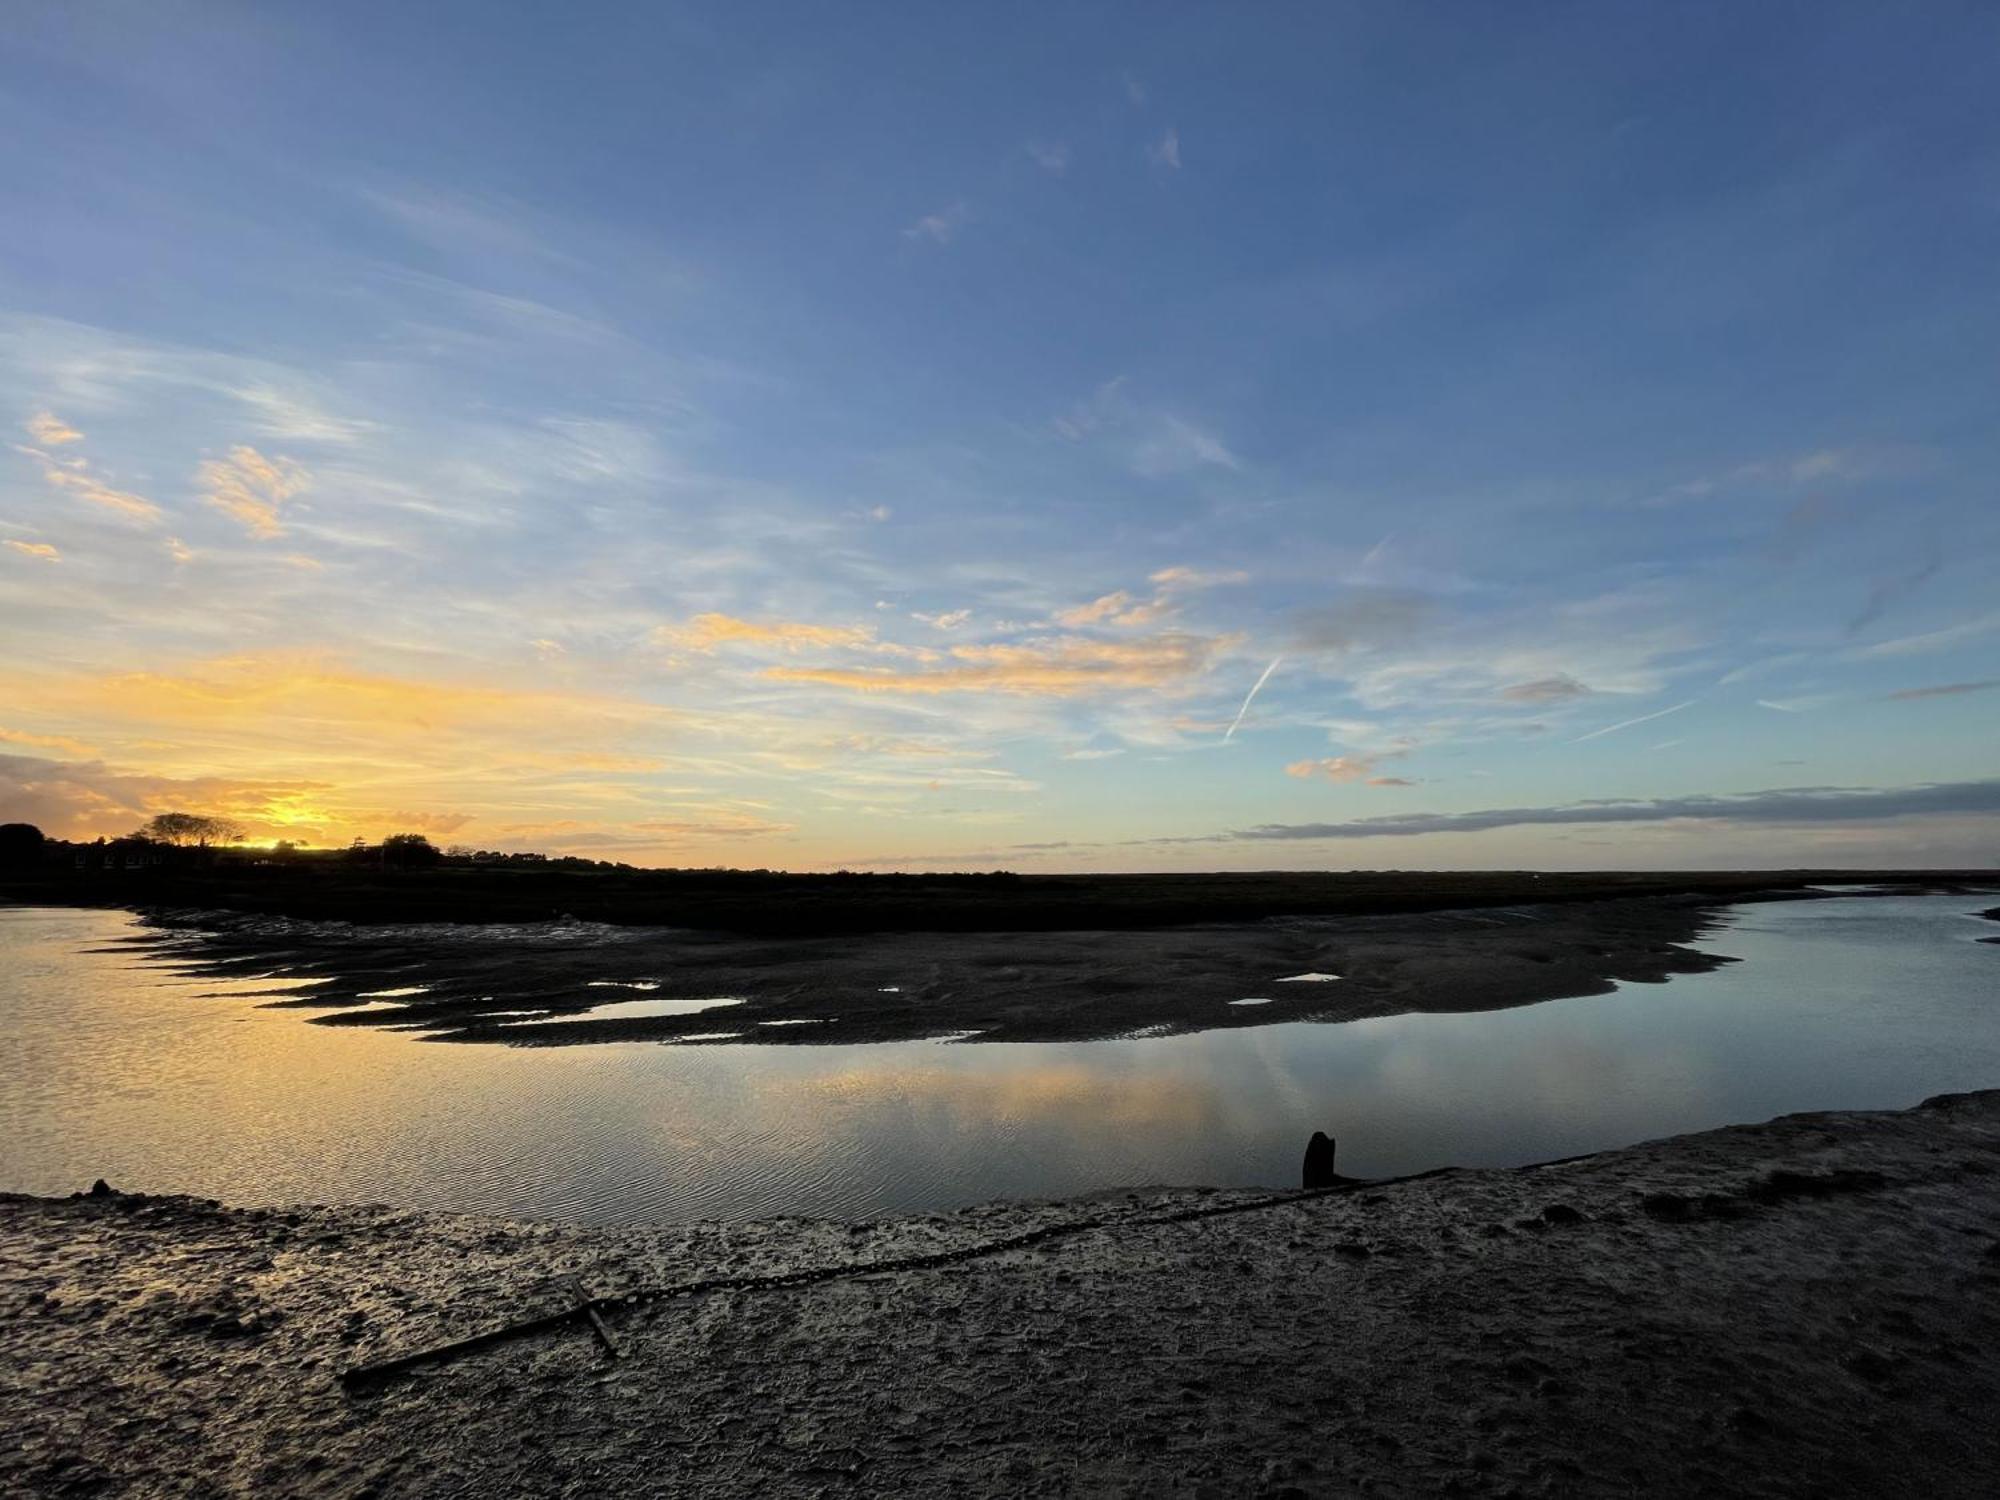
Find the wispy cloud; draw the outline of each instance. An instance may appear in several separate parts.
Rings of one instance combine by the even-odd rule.
[[[901,232],[906,240],[925,241],[942,246],[950,243],[971,219],[970,205],[961,200],[921,217]]]
[[[1059,142],[1030,141],[1025,148],[1029,156],[1045,171],[1058,176],[1064,174],[1070,162],[1070,149],[1066,144]]]
[[[1565,702],[1590,695],[1592,689],[1569,674],[1557,674],[1511,685],[1500,690],[1499,697],[1503,700],[1512,703],[1539,705]]]
[[[1055,620],[1072,629],[1104,624],[1138,628],[1178,614],[1189,593],[1244,582],[1248,575],[1236,570],[1205,571],[1182,565],[1164,567],[1149,575],[1148,581],[1154,585],[1152,597],[1142,597],[1120,588],[1083,604],[1056,611]]]
[[[950,648],[948,662],[929,670],[810,668],[773,667],[761,674],[772,680],[833,686],[863,693],[926,695],[949,693],[989,693],[1050,697],[1070,697],[1130,689],[1164,688],[1184,683],[1207,671],[1223,642],[1182,632],[1117,641],[1071,636],[1045,638],[1013,644],[971,644]]]
[[[1877,658],[1926,653],[1950,648],[1962,642],[2000,629],[2000,612],[1993,612],[1952,626],[1929,632],[1876,643],[1858,649],[1854,654],[1862,658]]]
[[[158,519],[161,514],[160,507],[145,497],[111,487],[81,469],[67,470],[50,467],[44,471],[44,478],[52,485],[88,503],[149,523]]]
[[[1177,129],[1169,127],[1155,144],[1148,148],[1149,159],[1157,165],[1176,170],[1181,168],[1180,140]]]
[[[94,753],[92,747],[71,737],[0,728],[0,742],[26,745],[39,748],[60,750],[67,754],[87,757]]]
[[[1137,627],[1153,623],[1170,611],[1171,606],[1161,599],[1140,599],[1124,590],[1117,590],[1080,605],[1057,611],[1055,617],[1058,623],[1071,628],[1108,624]]]
[[[1887,701],[1911,701],[1981,692],[2000,687],[2000,679],[1981,680],[1928,686],[1902,690],[1886,695]]]
[[[1337,823],[1265,824],[1227,836],[1247,840],[1312,840],[1477,832],[1530,825],[1627,824],[1689,819],[1757,824],[1835,823],[1916,816],[2000,813],[2000,779],[1891,788],[1804,787],[1719,796],[1589,801],[1549,806],[1448,813],[1399,814]]]
[[[237,445],[226,460],[206,460],[199,466],[198,477],[209,503],[238,522],[253,539],[266,540],[283,535],[280,508],[308,487],[311,479],[303,467],[284,457],[268,458],[248,445]]]
[[[1150,478],[1169,476],[1204,467],[1242,469],[1242,461],[1220,436],[1202,424],[1178,414],[1144,402],[1134,396],[1125,377],[1116,377],[1100,386],[1089,397],[1052,422],[1060,436],[1079,442],[1093,437],[1120,452],[1132,472]]]
[[[82,457],[58,457],[42,448],[22,446],[17,450],[37,462],[48,485],[88,503],[150,524],[161,515],[160,507],[145,497],[114,488],[92,475],[88,461]],[[45,410],[32,416],[24,425],[30,435],[46,445],[61,447],[82,442],[83,434]]]
[[[26,556],[49,562],[58,562],[62,559],[59,549],[52,544],[19,540],[9,538],[0,544]]]
[[[1163,592],[1168,592],[1223,587],[1242,584],[1248,581],[1250,575],[1242,569],[1203,570],[1183,565],[1176,565],[1160,569],[1150,574],[1148,580]]]
[[[694,616],[683,624],[657,626],[651,635],[654,643],[709,655],[725,644],[792,652],[812,648],[872,649],[879,644],[874,631],[868,627],[820,625],[793,621],[754,621],[717,613],[707,613]]]
[[[54,447],[80,442],[84,435],[47,410],[35,413],[26,423],[26,429],[35,442],[45,447]]]
[[[1847,621],[1846,630],[1850,636],[1858,633],[1874,622],[1895,604],[1912,595],[1940,571],[1941,559],[1933,557],[1901,573],[1877,582],[1871,589],[1861,608]]]

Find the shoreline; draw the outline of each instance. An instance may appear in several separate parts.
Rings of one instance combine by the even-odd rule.
[[[1198,1492],[1397,1493],[1975,1493],[2000,1460],[2000,1434],[1986,1421],[2000,1388],[2000,1090],[1935,1098],[1907,1111],[1800,1114],[1519,1169],[1455,1170],[1316,1196],[1154,1189],[855,1224],[799,1220],[598,1229],[363,1208],[229,1209],[191,1198],[0,1196],[0,1414],[21,1440],[0,1459],[0,1486],[17,1493],[555,1494]],[[627,1357],[610,1362],[580,1321],[350,1392],[338,1371],[519,1314],[559,1310],[583,1275]],[[608,1300],[629,1289],[707,1279],[747,1283],[625,1310]],[[1090,1224],[1023,1248],[981,1248],[1079,1220]],[[837,1271],[802,1287],[760,1284],[817,1268]]]

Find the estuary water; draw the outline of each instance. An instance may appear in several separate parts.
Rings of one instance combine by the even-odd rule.
[[[805,1215],[862,1217],[1151,1184],[1294,1185],[1306,1136],[1321,1128],[1339,1138],[1339,1169],[1358,1176],[1540,1160],[1797,1110],[1903,1107],[1940,1092],[2000,1086],[2000,946],[1977,942],[2000,931],[1974,914],[1994,898],[1935,895],[1839,898],[1741,906],[1699,947],[1742,960],[1715,972],[1502,1011],[1228,1029],[1181,1036],[1054,1044],[973,1044],[944,1040],[835,1046],[605,1044],[557,1048],[438,1044],[404,1031],[308,1025],[301,1010],[264,1008],[298,980],[204,978],[123,939],[138,923],[128,912],[0,907],[0,1190],[71,1192],[102,1176],[123,1189],[204,1194],[237,1204],[356,1202],[604,1223]],[[605,1006],[649,1003],[630,988],[606,988]]]

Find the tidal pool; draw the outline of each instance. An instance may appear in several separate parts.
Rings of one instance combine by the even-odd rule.
[[[1740,906],[1702,947],[1743,960],[1715,972],[1502,1011],[1266,1026],[1096,1042],[953,1045],[951,1040],[824,1046],[642,1042],[536,1049],[436,1044],[408,1031],[306,1025],[295,979],[191,975],[167,953],[120,944],[137,920],[125,912],[0,907],[0,1189],[72,1192],[100,1176],[131,1190],[194,1192],[240,1204],[351,1201],[600,1222],[804,1215],[866,1216],[1143,1184],[1290,1185],[1313,1129],[1337,1136],[1341,1170],[1363,1175],[1538,1160],[1801,1109],[1902,1107],[1939,1092],[2000,1085],[2000,947],[1974,941],[2000,929],[1971,915],[1993,898],[1900,895]]]

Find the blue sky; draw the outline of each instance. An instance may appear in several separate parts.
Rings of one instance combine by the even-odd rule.
[[[11,445],[0,456],[0,811],[67,834],[115,833],[170,805],[229,812],[259,836],[330,842],[418,827],[443,841],[673,863],[1061,868],[1989,864],[2000,849],[2000,508],[1994,493],[2000,137],[1989,94],[2000,16],[1986,6],[1046,7],[22,4],[0,43],[0,411]]]

